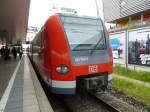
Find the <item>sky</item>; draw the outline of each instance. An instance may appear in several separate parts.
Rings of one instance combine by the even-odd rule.
[[[31,0],[30,10],[29,17],[29,21],[28,26],[34,26],[41,27],[49,16],[52,14],[52,8],[55,7],[57,8],[64,7],[75,9],[79,15],[98,16],[97,15],[97,13],[95,0]],[[100,8],[99,9],[101,13],[100,17],[101,16],[102,18],[102,3],[100,1],[102,0],[96,0],[100,2],[98,3]]]
[[[41,28],[45,22],[48,18],[53,12],[54,11],[53,8],[59,8],[63,7],[75,9],[77,12],[77,14],[82,15],[93,16],[97,16],[96,4],[95,2],[96,0],[31,0],[29,16],[29,19],[28,26],[31,26]],[[97,0],[99,9],[100,15],[100,16],[103,20],[103,11],[102,4],[101,0]],[[33,34],[28,34],[28,36],[33,36]]]

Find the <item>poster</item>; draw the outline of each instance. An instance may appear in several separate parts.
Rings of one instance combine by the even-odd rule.
[[[125,31],[121,32],[119,32],[111,34],[110,33],[110,37],[112,48],[113,52],[112,50],[113,54],[113,62],[116,63],[121,64],[125,64],[125,52],[126,54],[125,49],[125,41],[126,37],[125,39],[126,34],[125,36]]]
[[[129,31],[128,34],[128,39],[129,37],[128,42],[129,40],[128,45],[128,63],[131,64],[135,64],[139,65],[150,66],[150,26],[149,28],[147,27],[148,28],[143,28]]]

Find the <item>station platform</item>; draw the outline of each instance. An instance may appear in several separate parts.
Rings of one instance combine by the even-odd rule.
[[[23,55],[22,59],[13,59],[6,61],[0,60],[0,112],[53,112],[53,110],[43,90],[32,66],[30,62],[30,61],[26,55]]]
[[[6,61],[3,59],[5,58],[0,56],[0,100],[2,96],[5,91],[6,88],[13,73],[17,65],[20,60],[18,56],[16,59],[12,58]]]

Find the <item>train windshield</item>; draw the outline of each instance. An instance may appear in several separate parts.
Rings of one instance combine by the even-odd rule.
[[[73,17],[66,17],[62,16],[61,19],[63,23],[66,34],[70,47],[71,50],[102,50],[106,48],[105,38],[104,35],[104,31],[103,26],[101,20],[97,18],[98,19],[89,18]]]

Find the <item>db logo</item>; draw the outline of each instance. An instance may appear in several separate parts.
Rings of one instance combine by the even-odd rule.
[[[96,65],[91,65],[93,66],[89,66],[89,73],[94,73],[98,72],[98,66]]]

